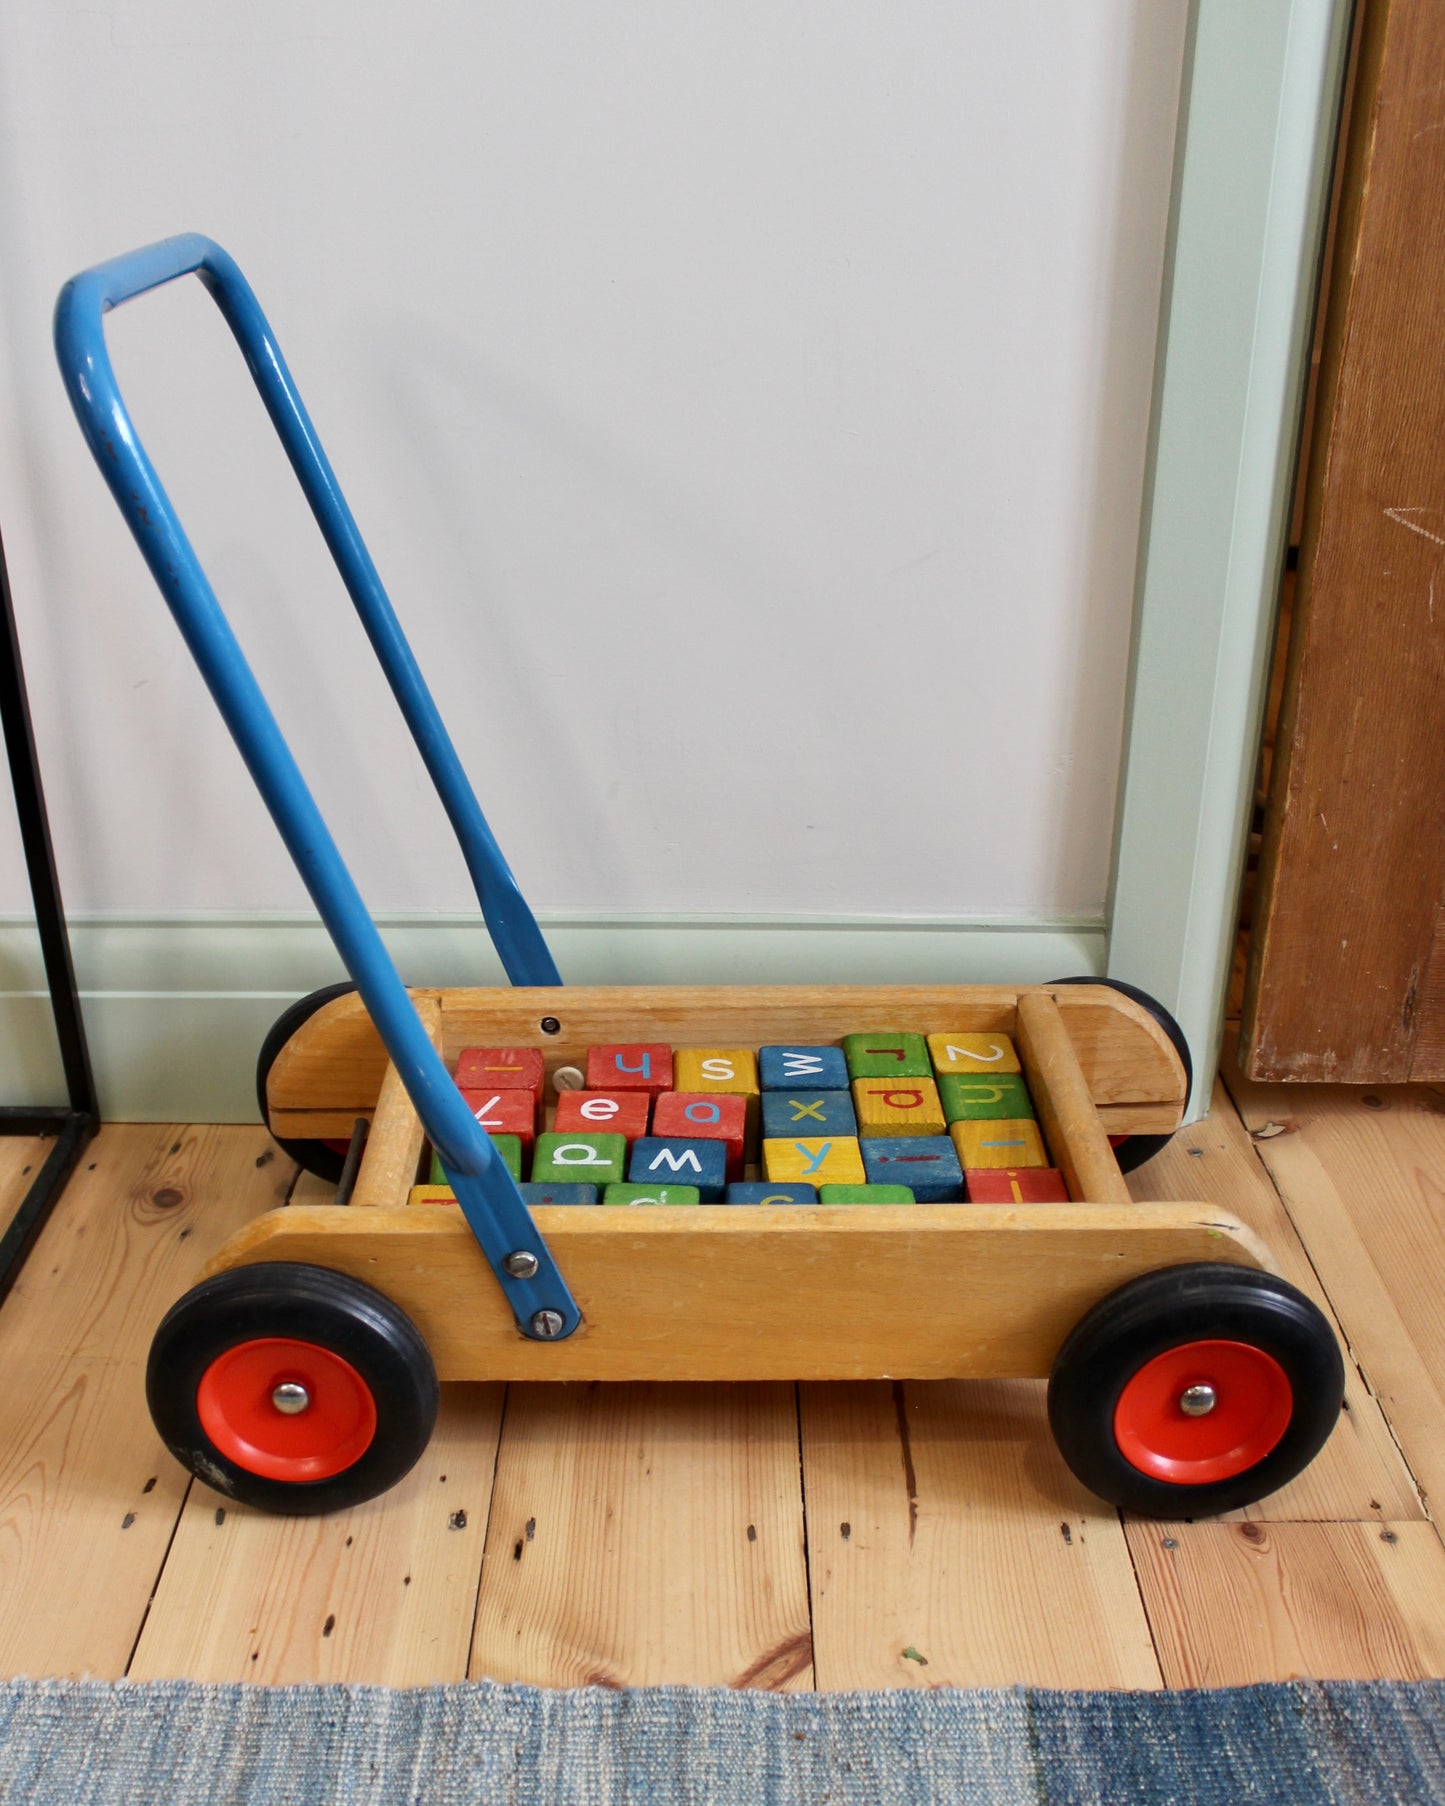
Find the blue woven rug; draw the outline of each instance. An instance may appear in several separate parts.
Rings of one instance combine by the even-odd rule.
[[[1445,1683],[1301,1683],[1210,1692],[1056,1693],[1027,1690],[782,1695],[682,1689],[558,1692],[485,1684],[402,1691],[362,1687],[258,1687],[42,1681],[0,1683],[0,1800],[44,1806],[323,1806],[415,1802],[441,1806],[921,1806],[1373,1806],[1445,1804]]]

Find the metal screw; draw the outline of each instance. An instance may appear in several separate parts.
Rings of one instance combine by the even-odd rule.
[[[541,1032],[550,1036],[558,1034],[562,1028],[560,1022],[556,1017],[548,1016],[542,1019],[539,1025]]]
[[[502,1265],[507,1274],[515,1278],[524,1279],[533,1277],[537,1273],[539,1264],[536,1256],[528,1250],[518,1250],[505,1255]]]
[[[1180,1409],[1185,1415],[1196,1418],[1208,1415],[1215,1407],[1217,1400],[1215,1390],[1211,1384],[1201,1382],[1190,1386],[1184,1390],[1179,1399]]]
[[[310,1394],[303,1384],[293,1381],[283,1381],[274,1388],[272,1395],[272,1404],[277,1411],[288,1416],[300,1414],[308,1409],[311,1402]]]
[[[553,1076],[553,1086],[559,1094],[566,1090],[579,1090],[585,1088],[585,1074],[576,1066],[564,1066],[557,1069]]]
[[[553,1339],[561,1335],[564,1327],[564,1318],[560,1312],[550,1309],[543,1309],[535,1313],[531,1319],[530,1327],[534,1335],[540,1339]]]

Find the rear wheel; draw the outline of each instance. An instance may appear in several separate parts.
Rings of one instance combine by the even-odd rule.
[[[1187,1041],[1177,1021],[1166,1008],[1146,992],[1121,980],[1082,976],[1051,981],[1052,986],[1075,985],[1096,985],[1112,989],[1143,1007],[1165,1031],[1181,1060],[1184,1070],[1186,1100],[1192,1087],[1193,1074],[1192,1059]],[[1138,1134],[1110,1138],[1121,1171],[1128,1173],[1135,1170],[1168,1145],[1173,1134]]]
[[[147,1401],[166,1447],[197,1477],[239,1501],[274,1512],[310,1516],[355,1505],[384,1491],[409,1471],[424,1450],[434,1428],[439,1392],[434,1363],[420,1334],[405,1313],[373,1288],[328,1269],[279,1261],[228,1270],[193,1288],[168,1311],[153,1339],[147,1370]]]
[[[355,991],[354,983],[342,982],[317,990],[288,1007],[275,1022],[263,1042],[258,1056],[256,1078],[258,1103],[263,1122],[270,1128],[268,1085],[270,1072],[281,1051],[302,1026],[327,1003]],[[279,1137],[272,1132],[278,1146],[304,1170],[334,1184],[340,1180],[348,1146],[346,1140],[296,1139]]]
[[[1311,1300],[1275,1275],[1223,1264],[1202,1263],[1148,1273],[1111,1293],[1083,1318],[1061,1347],[1050,1379],[1048,1405],[1051,1430],[1068,1466],[1087,1487],[1111,1503],[1145,1515],[1183,1519],[1211,1515],[1256,1501],[1292,1480],[1316,1456],[1337,1420],[1343,1398],[1344,1370],[1333,1330]]]

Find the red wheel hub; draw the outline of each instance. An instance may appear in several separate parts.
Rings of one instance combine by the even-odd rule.
[[[354,1464],[371,1445],[377,1426],[376,1404],[368,1384],[349,1362],[318,1344],[286,1338],[259,1338],[236,1344],[214,1360],[203,1375],[197,1391],[197,1411],[203,1430],[217,1449],[233,1464],[259,1476],[293,1484],[328,1479]],[[277,1404],[278,1393],[287,1409]]]
[[[1284,1370],[1270,1354],[1252,1345],[1229,1340],[1201,1340],[1178,1345],[1144,1364],[1126,1383],[1114,1411],[1114,1434],[1121,1453],[1137,1470],[1162,1481],[1185,1485],[1202,1485],[1233,1478],[1254,1466],[1274,1449],[1287,1429],[1293,1410],[1292,1388]]]

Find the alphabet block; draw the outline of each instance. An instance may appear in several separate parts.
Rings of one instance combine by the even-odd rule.
[[[757,1058],[750,1048],[678,1048],[673,1059],[677,1091],[689,1094],[732,1094],[750,1096],[759,1093]]]
[[[553,1127],[558,1132],[605,1132],[622,1134],[629,1143],[647,1134],[652,1101],[651,1094],[641,1091],[610,1093],[577,1090],[559,1092]]]
[[[534,1183],[572,1182],[582,1178],[600,1186],[624,1180],[627,1152],[626,1137],[615,1133],[558,1133],[552,1130],[538,1137],[531,1178]]]
[[[519,1188],[528,1206],[596,1206],[599,1201],[598,1187],[594,1184],[576,1182],[570,1183],[540,1183],[535,1181],[522,1184]]]
[[[624,1090],[649,1092],[653,1094],[673,1088],[674,1072],[672,1049],[665,1044],[635,1044],[631,1045],[603,1045],[587,1049],[586,1090],[613,1093]]]
[[[929,1035],[927,1041],[935,1072],[940,1076],[957,1072],[1018,1073],[1021,1069],[1012,1041],[1006,1034],[951,1033]]]
[[[961,1073],[947,1073],[939,1076],[937,1086],[947,1121],[1016,1119],[1031,1118],[1036,1114],[1021,1074],[1006,1073],[986,1076]]]
[[[851,1034],[843,1037],[843,1049],[850,1079],[877,1077],[894,1078],[918,1077],[931,1079],[933,1071],[923,1036],[899,1031],[873,1034]]]
[[[449,1185],[442,1183],[417,1184],[410,1189],[407,1201],[408,1205],[432,1205],[455,1204],[455,1196]]]
[[[727,1176],[729,1180],[740,1179],[743,1171],[748,1099],[738,1094],[693,1094],[679,1091],[661,1094],[656,1100],[653,1111],[653,1136],[662,1139],[720,1140],[727,1149]]]
[[[899,1079],[858,1079],[853,1082],[852,1090],[860,1137],[912,1135],[933,1137],[943,1135],[947,1126],[936,1085],[931,1078],[903,1078]]]
[[[857,1138],[847,1137],[831,1138],[769,1139],[762,1143],[764,1176],[769,1181],[803,1181],[816,1185],[827,1183],[860,1184],[867,1181]]]
[[[779,1183],[745,1182],[728,1185],[725,1200],[727,1204],[768,1206],[811,1205],[818,1202],[815,1186],[802,1183]]]
[[[464,1089],[530,1090],[540,1099],[544,1091],[545,1077],[543,1056],[540,1050],[531,1048],[475,1048],[461,1050],[455,1076],[458,1087]]]
[[[852,1099],[848,1091],[800,1091],[796,1089],[765,1091],[761,1095],[762,1135],[769,1139],[787,1138],[792,1135],[806,1135],[816,1138],[832,1134],[857,1136],[858,1126]]]
[[[462,1097],[481,1126],[494,1136],[501,1134],[517,1136],[529,1151],[535,1138],[538,1103],[537,1095],[529,1090],[507,1091],[462,1089]]]
[[[1031,1119],[955,1122],[949,1130],[964,1169],[1001,1168],[1047,1168],[1050,1164],[1037,1124]]]
[[[686,1185],[653,1186],[631,1183],[611,1183],[605,1189],[602,1198],[603,1206],[697,1206],[702,1202],[698,1187]]]
[[[635,1184],[656,1186],[667,1183],[696,1186],[704,1202],[721,1202],[726,1184],[727,1147],[722,1141],[694,1139],[689,1140],[648,1137],[634,1143],[628,1167],[627,1180]]]
[[[862,1140],[860,1145],[868,1182],[872,1184],[905,1184],[918,1202],[957,1202],[963,1199],[963,1172],[955,1146],[946,1134],[928,1137],[876,1137]]]
[[[818,1200],[821,1205],[913,1204],[916,1200],[912,1191],[904,1185],[866,1183],[861,1185],[828,1184],[821,1187]]]
[[[1068,1202],[1069,1198],[1062,1174],[1056,1169],[1045,1167],[1022,1168],[964,1169],[968,1201],[980,1203]]]
[[[829,1091],[846,1090],[849,1080],[846,1061],[840,1048],[832,1046],[774,1046],[763,1047],[759,1054],[759,1076],[763,1092],[799,1087]]]
[[[521,1181],[523,1145],[520,1137],[510,1134],[491,1134],[494,1149],[515,1181]],[[442,1186],[451,1185],[434,1149],[431,1154],[429,1174],[431,1184]]]

